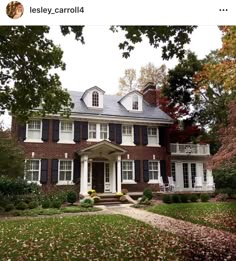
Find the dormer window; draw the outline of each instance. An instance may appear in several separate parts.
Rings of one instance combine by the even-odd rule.
[[[93,91],[92,96],[92,106],[95,107],[99,107],[99,95],[97,91]]]
[[[138,96],[136,95],[134,95],[132,101],[132,109],[134,110],[138,110]]]

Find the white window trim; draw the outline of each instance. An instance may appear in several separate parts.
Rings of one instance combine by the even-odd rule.
[[[27,159],[25,160],[25,164],[27,164],[27,161],[34,160],[38,160],[39,162],[39,170],[38,181],[31,181],[26,179],[26,172],[24,175],[24,180],[26,180],[28,184],[29,183],[34,183],[41,186],[43,184],[40,183],[41,169],[41,159],[37,159],[31,158],[33,159]]]
[[[148,131],[147,129],[148,142],[147,146],[150,147],[162,147],[160,145],[159,132],[159,128],[154,126],[151,126],[147,127],[148,129],[151,128],[156,128],[157,133],[156,140],[158,142],[154,143],[148,143],[150,142],[148,132]]]
[[[42,138],[42,120],[36,119],[32,119],[30,120],[35,120],[40,121],[40,139],[29,139],[28,136],[28,122],[26,125],[26,139],[23,141],[26,142],[39,143],[43,143]]]
[[[86,141],[100,141],[107,140],[108,142],[109,138],[109,124],[107,123],[103,123],[89,122],[88,125],[88,140]],[[94,138],[89,138],[89,124],[95,124],[96,126],[96,136],[95,140]],[[107,139],[102,139],[100,138],[101,128],[101,124],[106,124],[107,126]]]
[[[74,139],[74,123],[73,121],[69,121],[72,123],[72,140],[62,140],[61,137],[61,124],[63,120],[61,121],[60,119],[59,126],[59,141],[56,143],[61,144],[75,144]]]
[[[161,182],[159,182],[160,180],[160,161],[158,160],[149,160],[148,163],[149,165],[149,162],[157,162],[158,164],[158,178],[156,179],[149,179],[148,184],[157,184]]]
[[[121,172],[122,178],[122,184],[137,184],[137,182],[135,180],[135,165],[134,160],[126,160],[122,160],[122,164],[124,162],[129,162],[131,161],[132,163],[132,180],[124,180],[123,177],[123,166],[121,170],[122,174]]]
[[[73,179],[74,171],[74,167],[73,165],[74,163],[72,159],[61,159],[59,160],[58,161],[58,180],[57,185],[74,185]],[[59,177],[60,175],[60,162],[62,161],[71,161],[71,180],[65,181],[60,181]]]
[[[136,144],[134,144],[134,129],[133,125],[126,124],[122,124],[121,130],[122,134],[121,132],[122,136],[122,142],[121,146],[136,146]],[[124,143],[123,135],[123,131],[122,130],[123,126],[131,126],[131,135],[132,143]]]

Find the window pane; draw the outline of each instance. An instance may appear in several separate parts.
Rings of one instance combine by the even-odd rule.
[[[99,105],[99,95],[97,91],[94,91],[92,94],[92,106],[98,107]]]
[[[107,133],[108,125],[106,124],[100,124],[100,138],[103,139],[107,139]]]
[[[28,122],[28,129],[31,130],[40,130],[41,122],[40,120],[32,120]]]
[[[61,131],[64,132],[72,132],[72,122],[68,122],[62,121],[61,124]]]
[[[92,123],[90,123],[89,126],[89,138],[92,139],[96,139],[96,124]]]

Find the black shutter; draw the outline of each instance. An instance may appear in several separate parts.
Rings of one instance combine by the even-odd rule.
[[[74,159],[74,166],[73,181],[75,183],[79,183],[80,181],[80,177],[81,163],[80,159]]]
[[[59,120],[53,120],[53,124],[52,137],[52,141],[54,142],[58,142],[59,140]]]
[[[48,142],[49,136],[49,120],[47,119],[43,119],[42,122],[42,140],[46,142],[47,140]]]
[[[78,121],[74,121],[74,141],[78,143],[80,142],[80,122]]]
[[[57,183],[58,181],[58,161],[57,159],[53,159],[52,162],[52,166],[51,179],[53,184]]]
[[[46,184],[48,179],[48,160],[46,159],[42,159],[41,162],[41,174],[40,181],[42,184]]]
[[[87,140],[88,138],[88,122],[83,122],[81,123],[82,125],[82,138],[83,140]]]
[[[122,142],[122,133],[121,124],[116,124],[116,142],[117,144],[121,144]]]
[[[22,141],[26,139],[26,124],[19,124],[18,127],[18,140]]]
[[[140,182],[140,160],[135,160],[135,180],[136,182]]]
[[[163,181],[164,183],[168,183],[166,172],[166,161],[165,160],[161,160],[160,163],[161,175],[163,179]]]
[[[111,123],[109,123],[109,140],[111,141],[115,141],[115,124]]]
[[[148,160],[143,160],[143,180],[144,182],[148,182],[149,180],[149,173]]]
[[[146,126],[142,126],[142,145],[147,145],[148,144],[148,140],[147,127]]]
[[[140,126],[136,125],[134,125],[134,144],[139,145],[140,143]]]
[[[166,136],[166,134],[167,128],[163,127],[159,127],[159,144],[162,146],[166,146],[166,140],[165,142]]]

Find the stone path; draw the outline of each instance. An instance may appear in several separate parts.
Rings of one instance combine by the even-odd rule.
[[[108,211],[112,214],[120,214],[142,221],[158,228],[162,230],[168,231],[174,234],[178,235],[187,239],[196,241],[208,246],[209,249],[217,249],[218,252],[227,253],[228,256],[226,260],[236,260],[236,235],[222,230],[219,230],[188,222],[180,220],[175,219],[170,217],[163,216],[145,211],[146,210],[137,209],[127,206],[120,206],[118,207],[113,207],[105,208],[105,211]]]

